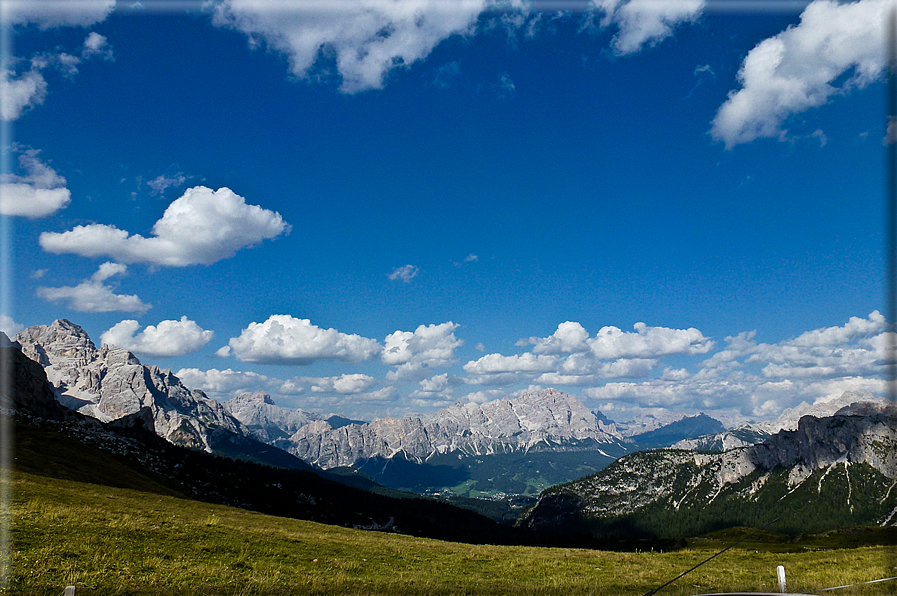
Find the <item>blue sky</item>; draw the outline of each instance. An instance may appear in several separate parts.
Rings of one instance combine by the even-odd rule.
[[[564,3],[349,0],[342,2],[131,2],[8,2],[6,59],[0,85],[6,129],[2,199],[7,286],[3,326],[8,332],[66,317],[84,327],[97,344],[109,340],[222,400],[245,390],[268,390],[282,406],[365,417],[425,413],[458,401],[486,401],[538,387],[556,387],[619,420],[657,408],[715,413],[728,421],[775,416],[784,408],[858,389],[881,395],[884,145],[883,1],[781,3],[638,0]]]

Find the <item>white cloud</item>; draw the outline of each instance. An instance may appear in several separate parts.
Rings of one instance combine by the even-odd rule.
[[[674,369],[667,367],[669,368],[664,369],[661,379],[668,381],[683,381],[687,379],[691,376],[687,369]]]
[[[449,2],[438,0],[342,0],[338,2],[283,2],[267,0],[225,0],[216,6],[213,22],[219,26],[231,27],[248,35],[252,44],[262,39],[270,48],[288,55],[292,73],[299,78],[309,77],[322,56],[331,55],[342,81],[341,90],[348,93],[383,87],[387,74],[395,68],[409,65],[424,58],[443,40],[453,35],[465,35],[473,32],[479,15],[488,4],[487,0],[460,0]]]
[[[368,390],[376,383],[376,379],[367,375],[361,374],[344,374],[337,377],[311,378],[303,378],[303,381],[311,383],[311,391],[318,393],[337,393],[345,395],[362,393]]]
[[[747,416],[767,418],[776,416],[784,408],[793,406],[803,400],[812,401],[820,398],[837,396],[847,390],[863,390],[881,394],[885,393],[883,351],[886,344],[883,318],[876,310],[866,318],[852,317],[842,326],[826,327],[806,332],[796,338],[775,344],[754,343],[755,332],[745,332],[726,339],[728,346],[703,362],[700,370],[692,375],[685,369],[666,369],[660,377],[637,382],[615,382],[585,389],[584,394],[594,399],[624,402],[640,408],[657,406],[706,411],[728,409],[737,410]],[[576,353],[569,358],[584,356]]]
[[[253,372],[235,371],[229,368],[224,370],[215,369],[203,370],[195,368],[182,368],[174,374],[188,387],[215,394],[230,394],[239,391],[253,391],[268,387],[272,381],[269,377]]]
[[[626,2],[619,0],[592,0],[592,5],[605,15],[600,23],[603,28],[614,24],[618,30],[612,41],[613,50],[618,56],[639,52],[645,45],[654,46],[673,34],[673,30],[679,25],[697,20],[706,4],[704,0],[630,0]]]
[[[67,301],[69,308],[81,312],[133,312],[144,313],[152,306],[141,301],[137,295],[120,295],[114,293],[114,286],[102,283],[115,275],[124,275],[127,268],[123,265],[112,263],[104,263],[90,279],[85,280],[76,286],[67,286],[54,288],[48,287],[37,287],[37,296],[52,302]]]
[[[125,275],[127,272],[127,266],[119,263],[105,262],[99,266],[98,270],[91,278],[92,281],[97,282],[101,282],[117,275]]]
[[[419,272],[419,268],[409,264],[397,268],[388,274],[388,278],[393,281],[400,280],[408,284],[413,278],[417,276]]]
[[[545,385],[592,385],[604,379],[627,378],[642,378],[647,376],[658,363],[653,359],[620,359],[610,362],[602,362],[593,358],[588,354],[573,354],[562,361],[555,371],[544,373],[535,379],[535,382]]]
[[[24,329],[25,327],[17,322],[11,317],[5,314],[0,314],[0,330],[10,338]]]
[[[463,366],[464,371],[472,375],[492,375],[506,373],[517,373],[521,372],[532,373],[541,373],[551,371],[557,365],[557,358],[549,355],[535,355],[531,353],[525,353],[521,355],[504,356],[497,353],[493,353],[484,356],[475,361],[470,361]]]
[[[841,344],[860,337],[867,337],[873,334],[878,333],[886,329],[887,325],[885,317],[875,310],[865,319],[857,317],[851,317],[845,325],[825,328],[809,331],[802,334],[795,339],[787,342],[790,345],[804,347],[820,347]]]
[[[381,359],[384,364],[397,366],[397,370],[389,372],[388,379],[395,380],[423,372],[436,367],[450,365],[454,356],[454,350],[464,344],[453,333],[460,326],[449,321],[438,325],[420,325],[414,332],[396,331],[385,338]]]
[[[724,339],[728,344],[727,348],[716,353],[701,364],[705,368],[717,368],[727,366],[731,367],[738,366],[737,359],[746,355],[753,353],[757,349],[757,345],[753,340],[756,334],[756,329],[749,332],[742,332],[735,336],[728,336]]]
[[[17,76],[15,72],[8,69],[0,69],[0,119],[7,121],[17,121],[27,109],[43,103],[47,90],[47,83],[43,76],[38,69],[33,68],[30,70]]]
[[[749,358],[748,362],[765,364],[762,370],[763,376],[771,378],[806,379],[881,373],[883,336],[880,332],[886,328],[885,318],[877,311],[873,311],[867,318],[851,317],[845,325],[818,329],[806,332],[794,339],[775,344],[760,344]]]
[[[214,191],[201,185],[186,191],[183,196],[172,202],[152,228],[153,236],[132,235],[113,226],[98,224],[82,225],[63,233],[43,232],[39,239],[40,245],[50,253],[70,253],[88,257],[108,256],[125,263],[144,263],[163,266],[184,266],[198,264],[210,264],[233,256],[238,250],[289,232],[290,228],[278,213],[245,203],[245,199],[227,188]]]
[[[888,121],[885,135],[883,139],[883,145],[887,146],[897,142],[897,119],[893,116],[888,116]]]
[[[715,139],[724,141],[727,148],[763,137],[782,137],[787,133],[783,127],[788,117],[825,104],[833,96],[863,87],[880,77],[885,65],[884,50],[886,9],[894,4],[892,0],[864,0],[843,4],[829,0],[814,0],[802,13],[800,22],[775,36],[762,41],[748,53],[738,74],[741,89],[731,92],[714,119],[711,132]],[[835,82],[843,79],[839,87]]]
[[[87,37],[80,51],[80,57],[60,51],[54,54],[38,54],[29,59],[30,68],[26,71],[18,71],[14,68],[0,68],[0,119],[7,121],[16,121],[29,109],[44,102],[47,92],[47,83],[42,73],[45,68],[54,67],[66,78],[71,79],[78,73],[78,67],[82,61],[96,57],[106,60],[114,60],[111,47],[104,36],[92,32]],[[12,57],[5,63],[11,66],[23,63],[22,59]],[[42,2],[32,2],[36,5]]]
[[[650,327],[640,322],[634,325],[636,332],[622,332],[619,328],[612,326],[602,327],[594,338],[586,341],[596,358],[611,360],[621,358],[653,358],[677,354],[686,354],[691,355],[707,353],[713,346],[713,341],[703,336],[701,332],[695,328],[683,329],[674,329],[662,327]]]
[[[90,32],[84,42],[81,53],[81,59],[88,59],[96,57],[109,61],[114,60],[114,55],[106,37],[95,32]]]
[[[567,354],[588,351],[589,347],[586,341],[590,335],[580,323],[568,321],[560,324],[555,332],[547,338],[530,338],[530,343],[534,344],[533,352],[537,354]]]
[[[11,150],[19,153],[18,163],[21,174],[5,174],[0,177],[0,214],[10,216],[22,216],[30,218],[45,217],[65,207],[70,203],[71,193],[65,186],[67,181],[48,165],[38,158],[39,150],[27,149],[14,145]]]
[[[481,404],[498,399],[507,396],[506,390],[498,389],[487,390],[472,392],[465,396],[470,403]]]
[[[214,335],[212,331],[204,330],[186,316],[182,316],[180,320],[163,320],[156,326],[149,326],[135,336],[141,325],[135,320],[124,320],[118,323],[101,335],[101,343],[115,346],[135,353],[161,357],[179,356],[199,351],[211,340]]]
[[[263,323],[250,323],[248,327],[242,331],[239,337],[230,339],[227,346],[217,353],[221,356],[234,355],[237,359],[246,362],[257,362],[304,365],[319,360],[332,360],[350,362],[358,362],[372,359],[381,352],[381,346],[377,341],[356,335],[348,335],[333,329],[323,329],[314,325],[307,319],[297,319],[287,315],[272,315]]]
[[[68,26],[88,27],[105,20],[115,7],[115,0],[3,0],[3,15],[5,22],[11,25],[35,24],[41,29]]]
[[[444,373],[427,379],[422,379],[419,383],[421,392],[428,393],[436,393],[443,392],[450,388],[452,384],[448,373]]]

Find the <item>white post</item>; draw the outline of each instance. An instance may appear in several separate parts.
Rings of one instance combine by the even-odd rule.
[[[67,586],[64,591],[64,595],[62,596],[75,596],[75,592],[76,590],[75,586]]]
[[[779,565],[776,569],[779,587],[779,593],[786,593],[787,591],[786,587],[785,570],[784,566]]]

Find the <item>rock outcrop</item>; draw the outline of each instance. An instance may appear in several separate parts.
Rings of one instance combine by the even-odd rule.
[[[769,507],[788,511],[819,528],[842,522],[860,524],[888,523],[897,516],[897,493],[890,491],[897,483],[897,407],[868,403],[852,405],[831,417],[802,416],[795,430],[782,430],[761,443],[713,454],[673,449],[662,449],[625,455],[600,472],[545,491],[524,522],[530,529],[567,532],[576,523],[610,533],[636,527],[649,534],[650,524],[687,531],[709,531],[713,524],[747,524],[768,514]],[[831,520],[806,509],[813,498],[829,499],[835,494],[837,501],[827,503]]]
[[[243,437],[247,434],[240,424],[223,406],[200,391],[190,391],[171,371],[144,365],[130,352],[111,346],[96,347],[82,328],[66,320],[58,320],[48,326],[33,326],[17,334],[14,339],[21,347],[22,353],[42,366],[58,401],[64,406],[107,423],[137,413],[143,408],[149,408],[157,434],[173,443],[213,452],[213,434],[222,432]]]

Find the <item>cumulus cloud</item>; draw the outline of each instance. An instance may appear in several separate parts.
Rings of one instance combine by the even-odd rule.
[[[834,96],[867,85],[881,76],[885,67],[884,44],[885,37],[886,9],[894,3],[890,0],[862,0],[844,4],[829,0],[814,0],[803,12],[799,23],[772,37],[762,41],[748,53],[738,73],[741,89],[732,92],[717,113],[710,130],[713,137],[724,142],[727,148],[763,137],[782,137],[787,133],[783,127],[788,118],[824,104]]]
[[[112,50],[105,37],[94,32],[87,36],[78,56],[64,52],[37,54],[27,61],[13,57],[6,61],[7,67],[0,69],[0,119],[7,121],[16,121],[30,109],[43,103],[47,94],[47,82],[41,71],[53,67],[65,77],[71,79],[78,73],[78,67],[84,60],[96,57],[105,60],[114,60]],[[27,63],[28,69],[20,68]],[[42,2],[33,2],[35,6]]]
[[[10,25],[23,25],[32,24],[36,25],[41,29],[70,26],[75,27],[87,27],[105,20],[113,10],[115,6],[115,0],[4,0],[4,20]]]
[[[239,360],[246,362],[256,362],[305,365],[318,360],[331,360],[349,362],[358,362],[372,359],[381,352],[381,346],[377,341],[356,335],[345,334],[333,329],[324,329],[314,325],[307,319],[297,319],[289,315],[272,315],[263,323],[252,322],[238,337],[230,339],[227,346],[218,351],[218,355],[224,357],[232,354]]]
[[[81,312],[132,312],[145,313],[152,305],[144,303],[137,295],[125,295],[115,294],[114,285],[103,283],[112,277],[126,274],[127,270],[126,266],[108,262],[101,265],[98,270],[92,277],[75,286],[51,287],[37,287],[37,296],[52,302],[67,301],[69,308]]]
[[[31,107],[42,104],[46,96],[47,90],[47,83],[39,69],[32,67],[29,71],[19,74],[9,69],[0,69],[0,118],[5,121],[16,121]]]
[[[28,149],[14,144],[10,150],[19,153],[18,162],[20,173],[0,175],[0,214],[10,216],[21,216],[29,218],[45,217],[67,206],[71,199],[71,193],[65,186],[67,181],[47,164],[39,159],[39,150]]]
[[[625,55],[638,52],[645,46],[653,46],[672,35],[675,28],[684,23],[694,22],[701,14],[706,3],[705,0],[592,0],[592,7],[605,14],[600,23],[602,27],[616,26],[617,31],[611,43],[614,53],[618,55]]]
[[[845,325],[824,328],[805,332],[793,340],[786,342],[790,345],[802,347],[819,347],[840,344],[862,337],[866,337],[885,330],[887,326],[885,317],[875,310],[867,318],[851,317]]]
[[[756,329],[749,332],[742,332],[735,336],[727,336],[725,339],[727,345],[726,349],[720,350],[704,361],[701,365],[705,368],[717,368],[725,366],[738,366],[737,359],[750,354],[756,351],[757,345],[753,340],[756,335]]]
[[[765,377],[798,379],[858,375],[882,372],[882,332],[886,327],[886,321],[878,311],[873,311],[867,318],[851,317],[845,325],[818,329],[806,332],[794,339],[775,344],[760,344],[747,361],[766,364],[761,371]]]
[[[23,330],[25,327],[17,322],[11,317],[5,314],[0,314],[0,330],[9,337],[11,337]]]
[[[343,0],[339,2],[271,2],[267,0],[224,0],[216,6],[213,22],[219,26],[233,28],[248,35],[252,43],[263,41],[272,49],[288,56],[292,74],[300,78],[308,78],[323,56],[332,56],[337,71],[342,79],[341,91],[350,93],[383,87],[388,73],[395,68],[408,66],[424,58],[443,40],[454,35],[465,35],[473,32],[479,15],[488,4],[487,0],[459,0],[455,2],[420,0],[397,2],[390,0]]]
[[[419,268],[409,264],[397,268],[388,274],[388,278],[393,281],[400,280],[408,284],[413,278],[417,276],[419,272]]]
[[[106,37],[95,32],[91,32],[86,38],[82,47],[81,54],[82,59],[98,58],[109,61],[114,60],[112,49]]]
[[[517,373],[521,372],[532,373],[541,373],[551,371],[557,364],[557,357],[545,355],[535,355],[531,353],[525,353],[521,355],[504,356],[497,353],[493,353],[484,356],[477,360],[466,363],[463,367],[464,371],[471,375],[492,375],[506,373]]]
[[[464,343],[453,334],[459,325],[449,322],[437,325],[420,325],[414,332],[396,331],[385,338],[381,359],[384,364],[398,366],[395,370],[390,372],[387,378],[391,381],[428,371],[430,369],[451,364],[455,349]]]
[[[546,338],[531,337],[529,342],[534,344],[533,352],[537,354],[567,354],[588,351],[589,347],[586,341],[590,335],[580,323],[568,321],[560,324],[555,332],[550,336]]]
[[[376,383],[376,379],[364,374],[343,374],[339,376],[318,378],[303,378],[303,381],[311,383],[311,391],[318,393],[335,393],[346,395],[363,393],[369,389]]]
[[[686,354],[690,355],[707,353],[713,346],[713,341],[694,328],[682,329],[674,329],[662,327],[648,327],[645,323],[639,322],[634,325],[635,333],[625,332],[614,326],[608,326],[601,328],[595,337],[587,341],[591,352],[598,358],[610,360],[621,358],[653,358],[678,354]]]
[[[273,380],[268,377],[254,372],[235,371],[229,368],[224,370],[214,369],[202,370],[195,368],[182,368],[174,374],[188,387],[201,390],[213,394],[230,394],[239,391],[256,391],[270,386]]]
[[[596,400],[620,402],[630,407],[658,407],[714,410],[730,409],[740,411],[742,415],[765,418],[776,417],[784,408],[793,406],[803,400],[811,402],[826,396],[838,396],[846,390],[864,390],[879,394],[884,393],[884,348],[887,344],[884,320],[875,310],[867,318],[851,317],[844,325],[821,328],[804,333],[795,338],[772,344],[755,342],[756,332],[744,332],[726,339],[728,346],[703,362],[700,371],[690,375],[686,369],[665,369],[659,377],[638,381],[612,382],[584,389],[585,395]]]
[[[112,345],[136,353],[159,357],[168,357],[179,356],[199,351],[212,339],[214,332],[203,329],[183,315],[180,320],[163,320],[156,326],[147,326],[142,332],[135,334],[140,328],[140,324],[135,320],[123,320],[101,334],[101,344]]]
[[[114,226],[100,224],[80,225],[64,233],[43,232],[38,240],[43,249],[56,254],[69,253],[87,257],[108,256],[123,263],[143,263],[162,266],[208,265],[233,256],[238,250],[289,232],[290,227],[278,213],[245,203],[245,199],[227,188],[214,191],[201,185],[186,191],[183,196],[172,202],[152,228],[153,235],[149,237],[129,233]]]

